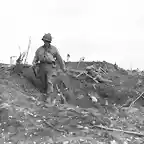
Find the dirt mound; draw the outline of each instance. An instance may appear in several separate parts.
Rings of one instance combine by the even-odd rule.
[[[72,73],[70,73],[66,75],[59,75],[56,80],[55,82],[59,87],[61,92],[67,97],[68,97],[68,103],[70,104],[77,105],[84,108],[88,108],[95,107],[95,106],[91,99],[88,95],[90,94],[88,93],[93,93],[99,97],[100,101],[104,103],[105,99],[106,99],[111,103],[123,104],[123,103],[130,98],[128,96],[134,95],[137,96],[136,92],[130,91],[128,90],[133,87],[127,87],[130,86],[130,85],[134,86],[137,80],[136,77],[134,82],[134,78],[130,79],[127,75],[120,74],[120,71],[113,71],[111,70],[115,68],[111,66],[109,66],[109,67],[111,71],[104,77],[106,77],[112,80],[112,83],[96,83],[88,80],[86,82],[86,76],[75,77]],[[28,85],[31,84],[30,88],[26,89],[37,88],[40,92],[43,90],[42,85],[40,80],[36,78],[31,67],[30,66],[18,65],[19,66],[15,67],[14,73],[21,74],[19,75],[23,76],[23,81],[30,81],[28,82],[24,82],[24,85]],[[65,87],[69,88],[69,90],[65,92],[63,85],[60,84],[64,81]],[[122,84],[121,83],[122,78],[124,80]],[[92,82],[94,85],[95,84],[95,88],[93,87]],[[19,83],[23,82],[21,80]],[[102,65],[100,62],[100,66]],[[124,86],[127,84],[128,86]],[[118,75],[119,77],[116,76]]]
[[[80,70],[73,70],[75,66],[70,66],[74,63],[67,63],[68,67],[71,68],[66,75],[60,74],[56,79],[54,84],[55,88],[53,95],[53,101],[56,97],[56,102],[52,104],[48,103],[44,103],[41,99],[43,96],[41,84],[40,80],[36,78],[30,65],[22,65],[10,66],[2,64],[0,66],[0,124],[1,137],[0,142],[13,143],[40,143],[44,142],[51,143],[101,143],[103,144],[108,143],[113,143],[117,144],[122,143],[144,143],[144,138],[143,124],[144,118],[143,116],[144,110],[142,106],[139,105],[143,103],[143,99],[140,94],[143,90],[143,86],[144,80],[142,75],[129,75],[127,71],[121,69],[114,65],[104,62],[93,62],[82,66],[84,70],[89,65],[94,64],[97,69],[101,68],[105,70],[105,74],[102,73],[101,76],[106,79],[111,80],[111,82],[106,82],[94,80],[85,73],[83,75]],[[67,103],[62,104],[61,94],[67,101]],[[58,91],[56,88],[58,85]],[[132,106],[132,102],[135,102]]]

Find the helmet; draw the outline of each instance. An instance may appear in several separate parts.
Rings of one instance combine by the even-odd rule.
[[[42,39],[43,41],[47,41],[51,42],[52,41],[52,37],[50,33],[46,34],[45,34]]]

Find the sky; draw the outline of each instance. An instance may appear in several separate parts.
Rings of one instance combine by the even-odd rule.
[[[28,64],[32,62],[35,52],[42,44],[43,46],[42,36],[46,33],[51,33],[53,37],[52,44],[57,47],[63,59],[66,60],[67,54],[70,54],[70,61],[78,61],[81,57],[85,57],[85,61],[106,61],[111,63],[115,63],[119,66],[125,69],[134,69],[138,68],[143,71],[144,67],[144,1],[142,0],[4,0],[0,2],[0,62],[10,63],[10,56],[19,56],[20,51],[19,46],[22,52],[27,51],[28,45],[29,37],[31,37],[31,44],[29,53],[28,58]]]

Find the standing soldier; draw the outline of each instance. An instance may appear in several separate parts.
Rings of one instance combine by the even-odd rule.
[[[45,34],[42,39],[44,43],[44,45],[40,47],[36,50],[34,59],[32,64],[33,64],[34,67],[39,61],[39,71],[40,79],[44,87],[46,94],[49,94],[53,92],[53,76],[57,75],[56,74],[56,65],[55,67],[56,61],[57,61],[59,65],[63,72],[66,72],[65,64],[56,47],[52,45],[51,46],[52,37],[50,33],[47,34]]]

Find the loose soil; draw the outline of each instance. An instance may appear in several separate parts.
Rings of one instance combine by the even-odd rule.
[[[77,68],[78,62],[71,62],[67,63],[68,72],[66,74],[60,73],[55,79],[54,84],[55,90],[51,97],[54,102],[55,99],[56,103],[43,102],[45,96],[42,92],[43,90],[41,81],[36,78],[31,67],[31,66],[22,64],[11,67],[5,64],[0,64],[0,138],[0,143],[21,143],[26,144],[35,143],[39,144],[40,143],[90,143],[109,144],[107,143],[116,144],[133,144],[131,143],[140,144],[144,143],[144,115],[143,117],[144,110],[143,105],[144,101],[142,96],[140,96],[144,89],[144,78],[143,74],[135,71],[131,72],[120,68],[115,65],[105,62],[81,62]],[[107,74],[102,74],[102,77],[110,80],[113,82],[100,82],[96,83],[85,75],[81,75],[76,79],[76,75],[85,70],[86,66],[94,64],[98,68],[103,68]],[[66,99],[66,102],[63,101],[62,96]],[[57,90],[58,86],[59,93]]]

